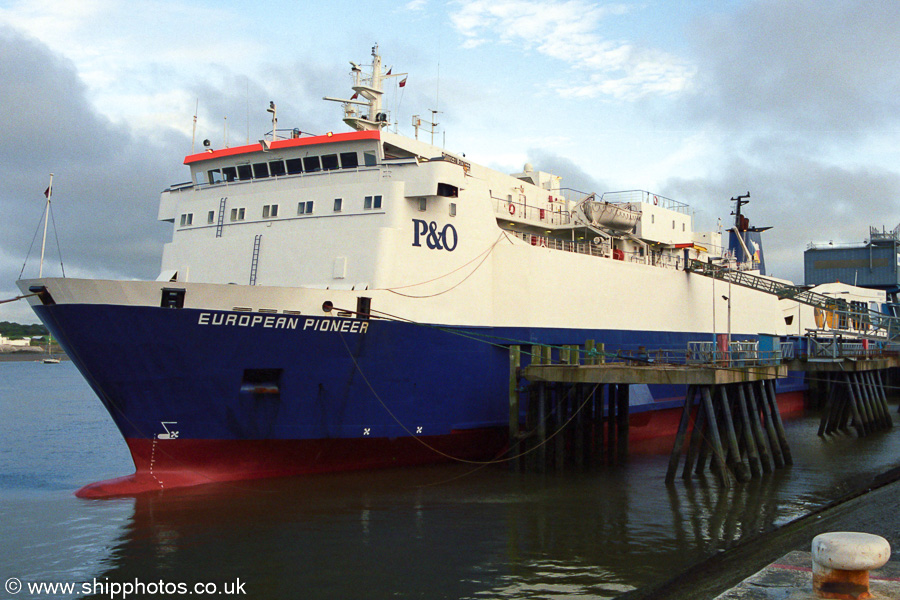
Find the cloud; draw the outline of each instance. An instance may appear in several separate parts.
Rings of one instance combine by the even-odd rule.
[[[751,202],[744,210],[755,226],[774,226],[771,230],[763,234],[769,273],[803,283],[803,253],[809,243],[833,240],[837,242],[861,242],[867,238],[870,225],[893,227],[897,220],[896,198],[900,196],[900,174],[879,168],[838,166],[804,157],[773,157],[753,163],[746,158],[732,157],[715,177],[683,179],[673,178],[666,182],[662,190],[665,195],[677,198],[691,198],[693,206],[713,215],[727,215],[730,208],[728,198],[751,191]],[[723,226],[730,227],[732,223],[723,218]]]
[[[694,117],[717,122],[729,128],[762,128],[781,132],[825,137],[838,133],[853,135],[894,122],[900,106],[900,40],[896,33],[900,27],[900,3],[857,0],[759,0],[739,7],[736,11],[698,20],[689,35],[696,45],[697,73],[692,101]]]
[[[87,91],[73,64],[22,32],[0,24],[0,79],[11,84],[1,87],[0,118],[6,125],[5,134],[0,139],[0,208],[4,216],[4,235],[0,243],[0,288],[6,296],[11,290],[43,213],[43,194],[50,172],[54,173],[53,215],[68,275],[85,274],[131,278],[153,278],[158,274],[161,246],[171,235],[167,226],[156,222],[158,193],[181,176],[181,158],[189,145],[182,134],[163,129],[153,141],[147,141],[124,125],[114,124],[97,112],[87,100]],[[60,275],[54,235],[48,234],[48,257],[44,274]],[[26,266],[24,277],[37,276],[37,248]]]
[[[622,100],[634,100],[645,96],[679,92],[687,86],[693,75],[693,67],[681,58],[656,49],[638,47],[630,43],[605,39],[600,33],[604,20],[630,10],[623,4],[598,4],[581,0],[571,0],[551,2],[532,0],[458,0],[459,10],[450,16],[452,24],[466,40],[462,46],[471,49],[493,41],[520,46],[569,65],[572,69],[564,82],[553,84],[560,94],[567,97],[593,98],[607,96]]]

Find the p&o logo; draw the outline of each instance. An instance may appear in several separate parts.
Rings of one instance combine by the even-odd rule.
[[[451,224],[446,224],[442,229],[438,230],[438,224],[433,221],[429,222],[419,219],[413,219],[414,229],[414,238],[412,246],[417,247],[421,247],[421,243],[423,239],[426,246],[431,249],[454,251],[458,242],[458,236],[455,227]]]

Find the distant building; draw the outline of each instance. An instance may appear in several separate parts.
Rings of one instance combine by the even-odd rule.
[[[30,340],[26,338],[16,339],[11,339],[0,335],[0,346],[6,345],[4,346],[25,347],[30,346]]]
[[[859,244],[810,244],[804,254],[804,274],[805,284],[811,286],[827,283],[839,282],[866,288],[885,290],[896,311],[900,287],[900,225],[890,231],[880,230],[871,226],[869,240]]]

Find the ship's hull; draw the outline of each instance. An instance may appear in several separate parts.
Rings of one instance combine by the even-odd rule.
[[[670,332],[441,326],[373,319],[297,316],[104,304],[73,304],[35,305],[35,310],[62,344],[104,404],[129,446],[137,469],[135,475],[84,487],[78,495],[92,497],[127,494],[218,481],[406,465],[449,460],[488,461],[501,456],[508,436],[508,344],[574,344],[589,339],[604,340],[607,350],[647,348],[680,348],[703,335],[696,332]],[[677,421],[673,418],[684,391],[677,386],[653,386],[632,394],[633,442],[671,433]]]

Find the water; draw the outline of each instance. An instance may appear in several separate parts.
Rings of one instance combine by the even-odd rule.
[[[72,495],[82,484],[133,472],[128,452],[106,413],[70,362],[55,365],[11,361],[0,365],[0,580],[16,577],[24,583],[53,582],[96,585],[93,593],[18,594],[15,598],[111,598],[111,584],[162,582],[167,584],[230,586],[254,598],[612,598],[639,587],[666,580],[680,570],[745,538],[796,518],[854,488],[862,479],[896,466],[900,450],[900,435],[891,432],[859,440],[844,436],[826,442],[816,437],[817,420],[813,415],[786,423],[796,465],[756,482],[720,493],[714,480],[664,485],[667,455],[632,456],[627,467],[561,475],[512,474],[501,468],[452,465],[218,485],[126,499],[82,500]]]

